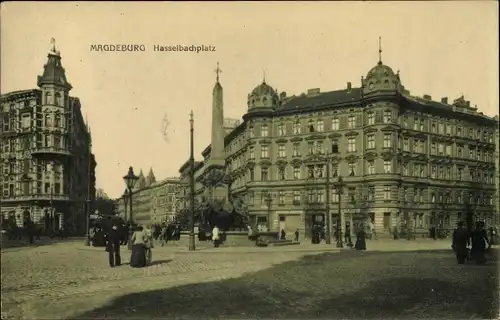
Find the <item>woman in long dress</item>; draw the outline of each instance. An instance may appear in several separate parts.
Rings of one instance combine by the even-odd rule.
[[[145,244],[147,241],[147,235],[143,230],[143,226],[138,226],[136,230],[133,234],[131,240],[132,245],[132,249],[130,261],[130,266],[136,268],[141,268],[146,266],[146,250]]]
[[[366,250],[366,233],[362,224],[357,234],[357,237],[355,245],[355,249],[358,250]]]

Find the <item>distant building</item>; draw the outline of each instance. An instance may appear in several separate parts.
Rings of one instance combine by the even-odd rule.
[[[85,231],[86,200],[93,202],[95,194],[95,157],[91,151],[91,133],[82,116],[80,100],[68,94],[72,87],[66,77],[65,71],[61,63],[61,56],[54,46],[50,52],[42,75],[38,77],[38,88],[7,93],[1,96],[0,120],[1,154],[0,170],[1,174],[0,192],[1,198],[1,217],[14,219],[20,228],[29,218],[46,230],[54,231],[72,226],[80,233]]]
[[[467,212],[473,211],[475,218],[491,224],[498,213],[498,162],[495,170],[495,149],[498,155],[498,121],[483,114],[462,97],[449,101],[446,97],[436,102],[430,95],[412,96],[402,83],[400,74],[380,61],[361,80],[360,87],[353,87],[349,81],[345,88],[326,92],[313,88],[297,96],[289,96],[284,92],[279,93],[264,80],[247,95],[248,110],[240,124],[229,134],[221,133],[223,108],[223,90],[218,77],[213,90],[212,143],[202,151],[203,161],[196,162],[196,197],[216,198],[239,197],[247,204],[252,225],[265,227],[274,231],[285,229],[287,233],[300,229],[310,236],[313,224],[325,221],[325,213],[329,210],[334,224],[339,219],[339,201],[346,220],[354,223],[372,221],[378,233],[391,233],[394,227],[405,225],[418,233],[427,234],[430,227],[434,226],[452,230],[458,220],[465,220]],[[187,161],[180,169],[185,195],[189,194],[187,180],[189,165]],[[338,193],[335,186],[339,176],[343,177],[342,195]],[[327,177],[331,183],[327,189]]]
[[[500,225],[500,153],[499,149],[500,145],[500,123],[499,118],[497,115],[495,118],[496,122],[497,121],[496,125],[495,134],[495,142],[496,146],[495,151],[495,175],[496,195],[496,225]]]
[[[135,223],[148,225],[171,221],[175,219],[178,204],[177,195],[180,182],[179,178],[168,178],[157,182],[152,169],[151,168],[147,177],[145,177],[141,169],[138,180],[132,194],[132,205],[133,211],[132,218]],[[117,214],[122,217],[127,222],[129,218],[130,206],[128,202],[125,210],[125,202],[123,196],[116,200]]]

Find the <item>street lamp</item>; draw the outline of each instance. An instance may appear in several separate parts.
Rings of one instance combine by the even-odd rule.
[[[342,249],[343,245],[343,230],[344,226],[343,224],[344,218],[343,216],[344,214],[341,209],[341,205],[343,190],[344,185],[342,176],[338,176],[338,181],[334,183],[334,185],[337,191],[338,197],[338,203],[339,223],[340,227],[337,225],[338,234],[337,239],[337,247]]]
[[[194,223],[195,198],[195,174],[194,145],[194,114],[191,109],[190,116],[190,210],[190,220],[189,247],[189,251],[195,251],[195,244]]]
[[[128,173],[123,178],[127,188],[129,196],[130,209],[129,214],[129,222],[130,226],[129,230],[128,249],[130,250],[132,249],[132,245],[131,240],[133,231],[132,228],[132,217],[133,213],[132,204],[132,190],[137,182],[138,178],[134,173],[132,167],[129,167]]]

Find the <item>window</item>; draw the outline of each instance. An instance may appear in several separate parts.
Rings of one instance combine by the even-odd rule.
[[[436,195],[433,191],[431,194],[431,202],[434,203],[436,202]]]
[[[452,127],[451,125],[446,125],[445,131],[447,135],[451,135]]]
[[[462,135],[462,129],[459,125],[459,128],[458,126],[456,130],[457,136],[461,137]]]
[[[249,149],[249,158],[250,160],[255,159],[255,150],[254,146],[250,146]]]
[[[262,168],[261,171],[261,180],[264,181],[268,181],[268,168]]]
[[[50,127],[52,126],[52,122],[51,119],[50,114],[45,114],[45,125],[46,127]]]
[[[300,144],[297,143],[293,145],[293,157],[299,157],[301,155],[300,152]]]
[[[311,203],[315,203],[316,201],[316,195],[314,191],[315,190],[308,190],[308,202]]]
[[[285,192],[283,191],[279,191],[278,195],[279,203],[280,205],[284,205],[285,203]]]
[[[368,189],[367,200],[370,201],[374,201],[375,199],[375,187],[373,186],[369,186]]]
[[[348,152],[356,152],[356,145],[355,141],[356,142],[354,137],[349,137],[348,140]]]
[[[293,194],[293,198],[294,204],[300,204],[301,200],[301,194],[299,190],[295,190]]]
[[[315,172],[315,177],[318,178],[323,178],[324,176],[324,165],[318,165],[317,167],[316,165]]]
[[[390,185],[386,185],[385,187],[384,185],[384,200],[390,200],[391,198],[391,187]]]
[[[349,163],[348,164],[349,176],[355,176],[356,174],[356,164],[355,162],[351,162]]]
[[[286,180],[285,169],[285,167],[279,167],[278,170],[278,180],[282,181]]]
[[[308,128],[310,133],[315,132],[314,123],[314,121],[313,120],[309,120],[308,124]]]
[[[286,158],[286,146],[282,144],[278,145],[278,158]]]
[[[298,119],[297,121],[293,123],[293,133],[295,134],[299,134],[301,133],[300,126],[300,122]]]
[[[27,129],[31,127],[30,118],[29,114],[24,114],[22,118],[22,127],[23,129]]]
[[[438,146],[438,155],[443,155],[444,153],[444,149],[445,147],[443,143],[439,143]]]
[[[51,147],[51,142],[50,144],[51,140],[50,142],[50,137],[49,135],[45,135],[45,147]]]
[[[321,190],[317,190],[317,202],[320,203],[324,203],[324,190],[320,189]]]
[[[356,126],[356,116],[354,115],[349,115],[348,118],[348,128],[355,128]]]
[[[404,201],[408,201],[408,189],[409,188],[405,187],[403,189],[403,195]]]
[[[409,140],[408,138],[404,138],[403,143],[403,151],[408,152],[409,152]]]
[[[436,123],[434,121],[431,125],[431,131],[432,133],[436,133],[437,129],[436,127]]]
[[[338,203],[339,201],[339,196],[338,192],[335,188],[333,189],[332,190],[332,202],[334,203]]]
[[[373,134],[371,134],[367,136],[367,149],[375,149],[376,145],[375,147],[375,135]]]
[[[282,123],[280,123],[280,125],[279,123],[277,127],[278,131],[278,136],[284,136],[285,134],[285,125]]]
[[[420,131],[424,131],[424,119],[421,119],[420,122]]]
[[[320,132],[324,131],[324,121],[322,120],[317,120],[316,125],[316,129],[319,133]]]
[[[261,158],[267,158],[269,157],[268,150],[270,148],[266,145],[262,145],[261,148]]]
[[[414,118],[413,127],[414,130],[418,130],[419,128],[419,120],[418,118]]]
[[[314,154],[314,142],[310,141],[309,143],[308,141],[308,154],[310,155]]]
[[[252,138],[255,136],[254,128],[255,127],[251,126],[249,128],[249,137]]]
[[[57,128],[61,127],[61,116],[60,114],[56,114],[55,117],[54,126]]]
[[[332,177],[338,177],[338,165],[336,164],[332,164],[331,167]]]
[[[434,155],[436,154],[436,147],[437,147],[435,142],[432,142],[431,145],[431,154]]]
[[[332,153],[335,154],[339,153],[339,150],[337,142],[333,142],[332,145]]]
[[[384,119],[383,117],[384,123],[391,123],[392,121],[392,111],[390,110],[385,110],[384,113]]]
[[[392,171],[392,161],[390,160],[385,160],[384,163],[384,173],[391,173]]]
[[[384,134],[383,147],[386,148],[390,148],[392,144],[391,134]]]
[[[318,141],[318,143],[317,141],[315,145],[316,153],[319,154],[324,154],[324,147],[323,143]]]
[[[60,149],[61,147],[61,138],[58,136],[54,136],[54,146],[56,149]]]
[[[307,168],[307,174],[308,178],[314,178],[314,166],[312,165],[308,165]]]
[[[367,115],[367,125],[374,125],[375,123],[375,113],[373,112],[368,112]]]
[[[301,179],[301,172],[300,167],[294,167],[293,170],[293,176],[294,180],[298,180]]]
[[[443,134],[444,132],[444,124],[440,122],[438,126],[438,130],[439,134]]]
[[[254,181],[255,177],[254,169],[252,168],[250,168],[249,171],[249,179],[250,181]]]
[[[261,136],[263,137],[267,137],[269,132],[268,131],[268,126],[265,124],[264,123],[261,127]]]
[[[457,156],[460,158],[464,157],[463,156],[463,147],[464,146],[461,145],[457,146]]]
[[[368,174],[375,174],[375,161],[373,160],[368,160],[367,163],[367,168]]]
[[[334,130],[339,130],[339,119],[337,118],[333,118],[332,120],[332,124],[331,129]]]
[[[408,120],[407,116],[404,116],[403,119],[403,126],[404,128],[408,128]]]
[[[456,180],[462,180],[463,176],[463,168],[457,168],[457,175]]]
[[[453,145],[449,144],[445,146],[447,147],[446,148],[445,151],[446,155],[451,156],[452,152],[452,146]]]

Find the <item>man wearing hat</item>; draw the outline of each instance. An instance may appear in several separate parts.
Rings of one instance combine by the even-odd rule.
[[[110,267],[120,266],[121,264],[120,249],[120,238],[117,229],[118,229],[116,225],[113,225],[108,235],[107,248],[107,249],[109,256],[109,261]]]

